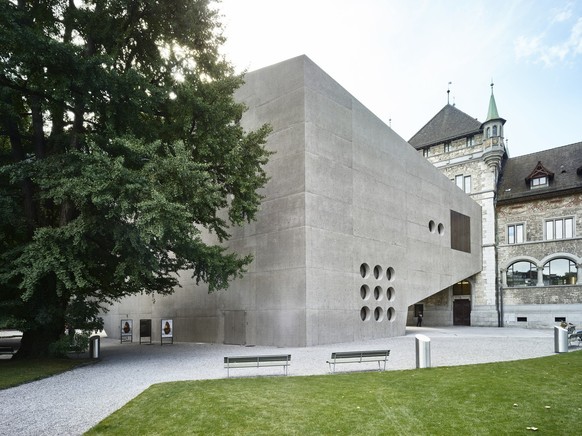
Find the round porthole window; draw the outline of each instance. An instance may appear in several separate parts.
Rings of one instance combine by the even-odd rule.
[[[395,295],[395,291],[393,287],[389,287],[387,290],[387,297],[388,301],[394,301]]]
[[[370,289],[368,285],[362,285],[360,289],[360,294],[362,299],[364,300],[368,300],[370,296]]]
[[[379,301],[382,300],[383,296],[383,291],[381,286],[376,286],[374,289],[374,296],[375,300]]]
[[[393,268],[391,267],[390,267],[386,270],[386,274],[388,281],[393,281],[395,277],[395,272]]]
[[[430,220],[429,223],[428,228],[429,226],[429,231],[432,233],[434,233],[436,229],[436,223],[432,220]]]
[[[364,278],[368,278],[368,277],[370,273],[370,268],[368,264],[366,263],[362,263],[360,267],[360,273],[363,279]]]
[[[382,268],[380,265],[376,265],[374,268],[374,277],[379,280],[383,278],[383,273]]]
[[[387,311],[387,319],[390,321],[394,321],[396,313],[394,308],[393,307],[389,307]]]
[[[376,307],[374,311],[374,319],[379,322],[383,320],[384,316],[384,312],[382,308],[380,307]]]
[[[366,321],[370,319],[371,315],[371,313],[369,307],[365,306],[361,308],[360,314],[362,321]]]

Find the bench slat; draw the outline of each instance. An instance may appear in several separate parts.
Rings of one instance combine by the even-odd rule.
[[[227,370],[228,378],[230,368],[260,367],[267,367],[280,366],[284,367],[285,374],[287,374],[287,367],[290,366],[291,356],[290,354],[286,355],[270,355],[248,356],[230,356],[224,357],[224,366]]]
[[[329,365],[331,372],[335,372],[335,365],[342,363],[353,363],[374,362],[378,362],[379,368],[382,361],[384,362],[384,371],[385,369],[387,360],[391,350],[369,350],[367,351],[358,351],[336,352],[332,352],[330,360],[326,361]]]

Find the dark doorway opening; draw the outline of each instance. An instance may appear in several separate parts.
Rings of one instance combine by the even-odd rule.
[[[470,326],[471,302],[469,299],[457,299],[453,301],[453,325],[466,326]]]

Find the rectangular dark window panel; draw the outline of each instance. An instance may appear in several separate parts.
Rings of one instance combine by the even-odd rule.
[[[527,317],[517,317],[517,321],[520,322],[527,322]]]
[[[451,248],[457,250],[469,253],[471,252],[471,247],[470,238],[471,234],[470,223],[470,217],[455,211],[450,210]]]
[[[566,322],[566,317],[555,317],[555,322]]]

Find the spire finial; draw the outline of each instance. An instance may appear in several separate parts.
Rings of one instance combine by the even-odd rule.
[[[493,90],[494,86],[493,78],[492,77],[490,85],[491,89],[491,93],[493,94]]]
[[[450,99],[449,101],[450,93],[450,85],[453,83],[450,81],[448,82],[447,95],[447,104],[450,104]]]

